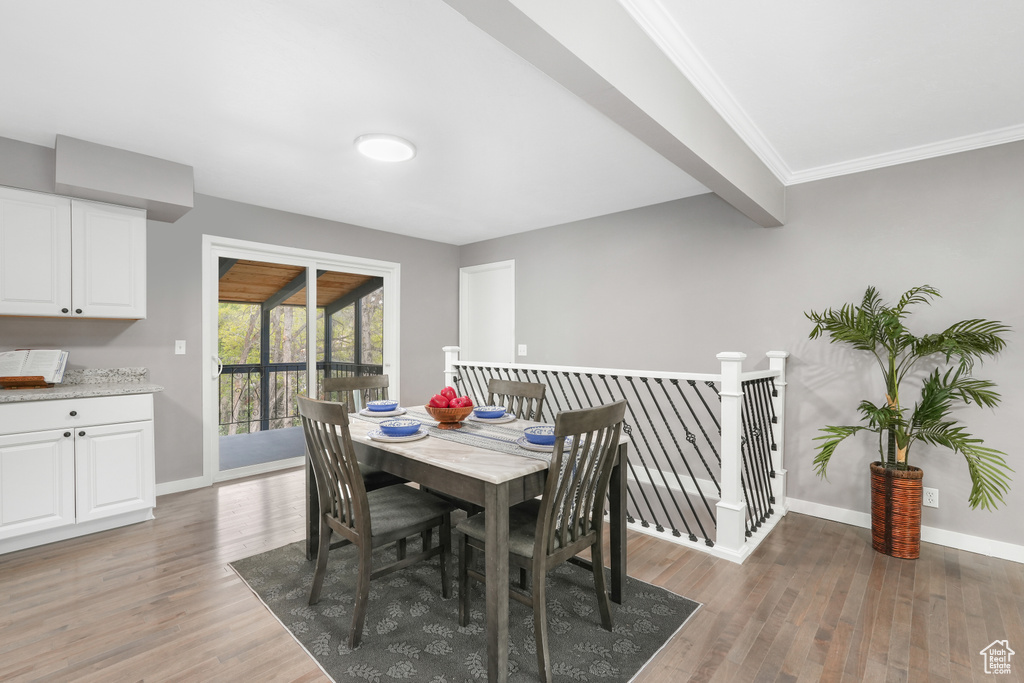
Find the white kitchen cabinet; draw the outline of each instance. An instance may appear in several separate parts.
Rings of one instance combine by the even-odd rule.
[[[81,522],[152,507],[155,499],[155,477],[152,454],[153,434],[153,421],[85,427],[78,430],[75,443],[76,493],[76,521]]]
[[[76,200],[71,200],[71,229],[72,255],[71,268],[72,300],[74,315],[81,317],[139,319],[146,318],[146,222],[145,211]]]
[[[151,519],[155,501],[155,471],[152,394],[125,395],[11,403],[0,403],[0,553]]]
[[[76,519],[75,500],[75,458],[74,441],[69,429],[0,436],[0,539],[7,538],[74,524]]]
[[[0,315],[141,319],[146,317],[146,211],[8,188],[0,188]]]
[[[0,313],[11,315],[40,316],[71,315],[71,201],[67,198],[0,187]]]

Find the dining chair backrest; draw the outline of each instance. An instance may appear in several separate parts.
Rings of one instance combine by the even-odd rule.
[[[366,491],[350,435],[348,418],[345,406],[339,403],[316,400],[299,396],[297,400],[308,453],[312,463],[319,499],[320,513],[334,519],[341,528],[336,530],[351,539],[353,535],[369,536],[369,515]]]
[[[323,382],[323,391],[325,399],[332,400],[345,404],[348,408],[348,412],[356,412],[365,407],[368,401],[388,399],[389,376],[385,375],[373,375],[325,378]],[[355,396],[355,391],[359,391],[361,400],[357,403]]]
[[[541,504],[535,541],[535,556],[548,556],[570,548],[586,537],[598,532],[603,522],[604,503],[619,442],[626,404],[625,399],[614,403],[586,409],[557,413],[555,424],[555,443]],[[568,449],[563,451],[566,441],[571,439]]]
[[[488,381],[488,396],[487,405],[504,405],[510,413],[521,419],[534,420],[540,421],[546,388],[545,384],[507,380],[493,378]]]

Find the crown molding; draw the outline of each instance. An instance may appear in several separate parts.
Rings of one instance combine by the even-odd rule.
[[[876,169],[1004,144],[1024,140],[1024,124],[1001,129],[918,146],[881,154],[808,169],[791,173],[785,182],[787,186]]]

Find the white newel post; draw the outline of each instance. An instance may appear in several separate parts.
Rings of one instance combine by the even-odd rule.
[[[457,374],[454,363],[459,360],[460,346],[447,346],[442,349],[444,353],[444,386],[450,386],[454,387],[454,381]]]
[[[788,511],[787,490],[787,473],[784,460],[786,414],[785,410],[786,388],[786,360],[790,354],[784,351],[769,351],[767,355],[770,369],[779,372],[779,376],[773,381],[777,394],[773,399],[773,404],[777,421],[773,426],[774,442],[778,447],[772,454],[773,469],[775,473],[775,478],[772,484],[773,493],[775,500],[774,508],[784,516]]]
[[[717,547],[726,552],[740,555],[745,543],[746,504],[742,494],[741,478],[742,466],[741,444],[742,424],[742,399],[743,395],[741,381],[742,363],[747,354],[739,352],[723,352],[716,356],[721,362],[721,434],[722,438],[721,469],[721,497],[717,505]]]

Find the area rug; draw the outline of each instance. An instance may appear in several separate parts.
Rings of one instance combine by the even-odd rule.
[[[402,680],[430,683],[462,683],[486,679],[486,651],[483,584],[471,582],[471,622],[465,629],[458,626],[457,577],[453,576],[453,598],[445,600],[441,598],[439,565],[436,558],[372,581],[367,615],[361,645],[353,650],[347,646],[356,577],[356,561],[354,547],[332,550],[320,602],[310,607],[307,603],[315,563],[305,559],[303,542],[298,542],[230,564],[236,572],[333,680],[381,683]],[[614,631],[608,632],[601,628],[591,572],[578,566],[564,564],[547,575],[549,637],[554,681],[630,681],[700,606],[696,602],[637,580],[626,579],[621,606],[612,603]],[[538,681],[532,610],[516,601],[509,600],[509,682]],[[394,546],[376,551],[394,557]]]

